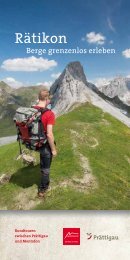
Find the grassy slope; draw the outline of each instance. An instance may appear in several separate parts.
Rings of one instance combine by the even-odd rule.
[[[17,108],[21,106],[30,107],[31,102],[36,100],[37,99],[38,91],[42,88],[39,86],[33,87],[22,87],[18,89],[11,91],[11,96],[13,96],[15,101],[15,104],[7,104],[7,100],[6,99],[0,100],[0,110],[3,111],[5,110],[6,112],[6,116],[3,117],[5,118],[0,119],[0,137],[2,137],[14,135],[16,134],[16,129],[13,120],[14,115]],[[4,83],[0,82],[0,86],[1,88],[3,83],[3,88],[5,88]],[[5,86],[9,93],[9,89],[11,89],[12,90],[9,86]],[[9,94],[5,93],[8,98]]]
[[[8,117],[7,117],[3,120],[2,118],[0,121],[0,137],[4,137],[9,136],[16,135],[16,128],[12,119]]]
[[[37,163],[35,167],[28,166],[24,166],[21,161],[16,161],[15,159],[18,153],[18,145],[15,143],[11,145],[7,145],[0,148],[0,156],[2,159],[2,163],[0,167],[1,174],[5,173],[13,175],[12,176],[9,183],[0,186],[0,205],[2,209],[94,209],[130,209],[129,196],[130,198],[130,163],[126,160],[130,158],[130,129],[106,113],[104,114],[100,109],[88,104],[86,104],[57,119],[57,123],[55,127],[55,134],[58,146],[58,156],[54,160],[52,164],[51,173],[52,188],[57,187],[47,194],[45,201],[36,198],[37,185],[40,179],[39,172],[39,166],[38,153],[37,156]],[[74,155],[73,146],[73,139],[71,135],[70,129],[73,129],[78,134],[74,141],[77,145],[77,151],[88,158],[92,173],[95,177],[97,181],[97,188],[85,192],[81,192],[76,189],[69,186],[65,187],[59,186],[63,181],[72,180],[73,175],[79,178],[83,176],[83,171],[79,162],[78,153]],[[93,147],[93,143],[95,139],[98,141],[99,145]]]

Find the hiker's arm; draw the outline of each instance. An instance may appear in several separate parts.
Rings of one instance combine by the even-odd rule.
[[[57,154],[56,147],[54,143],[53,127],[53,125],[47,125],[47,136],[48,142],[50,146],[53,157],[54,156],[58,155]]]

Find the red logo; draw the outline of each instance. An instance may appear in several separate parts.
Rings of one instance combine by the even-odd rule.
[[[80,245],[80,228],[63,228],[63,245]]]

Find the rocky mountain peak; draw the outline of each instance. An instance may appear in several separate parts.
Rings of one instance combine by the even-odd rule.
[[[66,67],[63,72],[56,81],[55,81],[50,90],[50,93],[53,95],[52,104],[57,115],[58,114],[67,111],[68,111],[71,106],[75,103],[82,103],[88,100],[89,100],[89,96],[87,88],[87,82],[85,74],[82,65],[78,62],[70,62]]]
[[[110,81],[109,84],[105,85],[102,85],[97,89],[101,92],[106,96],[110,98],[114,98],[117,97],[121,100],[126,104],[128,105],[130,102],[130,79],[128,78],[120,77],[116,77],[116,78]]]
[[[67,65],[66,70],[65,68],[66,73],[69,73],[74,79],[84,82],[85,85],[86,83],[86,78],[82,65],[81,66],[80,62],[76,61],[77,62],[72,62]]]

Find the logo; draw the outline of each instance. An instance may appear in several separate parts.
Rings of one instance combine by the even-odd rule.
[[[92,233],[86,233],[87,234],[87,238],[89,241],[92,237]]]
[[[103,240],[110,241],[119,240],[119,237],[116,235],[110,235],[106,234],[108,235],[102,235],[100,234],[96,235],[98,234],[86,233],[87,237],[87,240],[93,240],[97,241],[95,240],[101,241],[105,241]]]
[[[63,245],[80,245],[80,228],[63,228]]]

